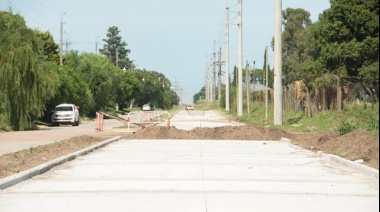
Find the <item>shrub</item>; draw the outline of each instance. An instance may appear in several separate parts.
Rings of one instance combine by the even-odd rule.
[[[340,135],[344,135],[353,131],[358,128],[358,126],[355,122],[347,121],[349,122],[341,121],[338,127],[338,132],[339,130]]]
[[[371,131],[375,130],[379,130],[379,120],[373,117],[369,117],[369,120],[367,120],[367,126],[366,130]]]

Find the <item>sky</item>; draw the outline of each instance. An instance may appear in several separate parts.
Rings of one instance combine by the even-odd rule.
[[[173,86],[177,85],[183,89],[182,101],[190,103],[194,94],[198,93],[205,84],[207,67],[213,57],[213,53],[217,53],[220,47],[222,51],[222,62],[225,56],[226,7],[230,8],[230,22],[229,26],[230,38],[230,63],[229,71],[238,63],[238,0],[80,0],[0,0],[0,10],[7,11],[12,8],[13,13],[17,13],[24,17],[28,27],[50,32],[53,36],[56,43],[59,44],[60,38],[60,22],[63,21],[63,41],[70,44],[62,48],[82,52],[96,53],[96,44],[102,49],[108,28],[112,26],[118,26],[123,41],[128,44],[127,48],[131,50],[129,57],[138,68],[163,73],[171,82]],[[269,49],[271,41],[274,34],[274,0],[243,0],[243,62],[248,61],[253,69],[253,60],[258,68],[262,68],[264,61],[264,52],[267,45]],[[311,20],[314,22],[318,21],[318,15],[331,6],[329,0],[282,0],[283,10],[287,8],[302,8],[311,13]],[[274,54],[270,48],[269,55],[269,65],[273,68]],[[224,84],[225,76],[221,77]]]

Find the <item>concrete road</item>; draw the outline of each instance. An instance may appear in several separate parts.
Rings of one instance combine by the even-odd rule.
[[[217,112],[213,110],[211,111],[198,111],[200,110],[188,111],[182,110],[174,114],[174,115],[171,119],[171,126],[175,126],[177,129],[188,130],[199,127],[202,128],[209,128],[227,126],[242,126],[243,124],[236,122],[228,120],[227,118],[221,115]],[[166,126],[164,122],[161,126]]]
[[[159,211],[168,212],[228,212],[235,211],[242,212],[265,211],[300,212],[329,211],[362,212],[379,211],[379,200],[378,179],[371,178],[343,167],[328,163],[317,157],[313,153],[296,147],[284,142],[236,141],[210,141],[124,140],[108,146],[93,153],[56,168],[48,172],[5,190],[0,195],[0,211],[122,211],[145,212]]]
[[[218,141],[136,140],[121,140],[78,159],[55,168],[48,172],[4,190],[0,194],[0,211],[122,211],[145,212],[157,211],[168,212],[224,212],[281,211],[285,212],[324,211],[366,212],[379,211],[379,179],[327,161],[319,157],[314,153],[284,142],[274,141]],[[190,128],[199,124],[200,116],[191,116],[182,112],[174,115],[172,124],[177,128]],[[202,123],[219,125],[218,118],[225,124],[230,122],[210,112],[210,118],[206,112]],[[181,127],[176,126],[176,118]]]

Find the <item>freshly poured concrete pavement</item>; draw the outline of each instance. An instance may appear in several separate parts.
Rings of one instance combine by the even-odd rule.
[[[300,212],[327,211],[362,212],[379,211],[379,183],[378,179],[322,159],[317,154],[294,146],[286,142],[272,141],[232,141],[134,140],[121,140],[80,158],[55,168],[43,174],[4,190],[0,194],[0,211],[85,211],[180,212],[241,212],[264,211]]]

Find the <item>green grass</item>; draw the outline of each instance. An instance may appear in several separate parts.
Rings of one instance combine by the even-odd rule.
[[[355,104],[347,106],[343,111],[339,113],[331,110],[327,111],[317,112],[313,111],[312,118],[308,118],[303,111],[299,111],[295,112],[291,111],[283,111],[283,125],[277,126],[273,124],[273,109],[270,108],[268,112],[268,122],[265,118],[265,108],[263,103],[256,102],[251,104],[250,109],[250,115],[248,115],[246,108],[244,108],[243,117],[238,117],[235,111],[230,113],[239,121],[244,122],[250,125],[259,126],[269,126],[273,128],[298,132],[326,132],[333,131],[338,132],[342,135],[348,133],[357,128],[359,128],[371,132],[372,135],[379,137],[379,105],[377,104],[372,105],[368,104]],[[223,112],[224,108],[219,108],[214,105],[209,104],[195,105],[196,108],[200,107],[205,110],[216,109],[216,108]]]

